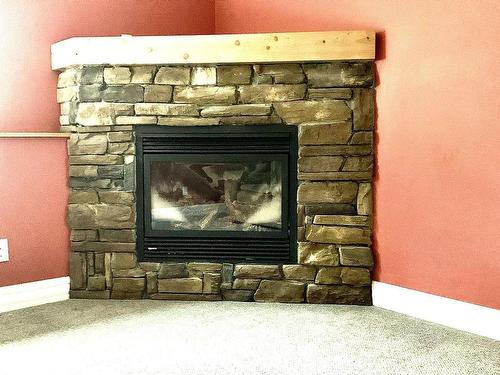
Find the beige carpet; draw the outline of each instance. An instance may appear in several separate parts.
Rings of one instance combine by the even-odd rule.
[[[425,322],[377,308],[321,305],[261,304],[256,303],[135,301],[90,301],[73,300],[0,314],[0,375],[46,374],[55,375],[101,374],[112,375],[141,374],[184,375],[238,374],[337,375],[360,374],[455,374],[500,375],[500,342]]]

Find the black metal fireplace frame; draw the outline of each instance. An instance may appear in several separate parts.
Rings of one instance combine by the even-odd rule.
[[[154,126],[137,126],[135,134],[136,151],[137,233],[137,254],[139,261],[210,261],[235,263],[240,262],[274,264],[295,263],[297,259],[297,204],[296,200],[297,182],[297,126],[273,125],[181,126]],[[212,158],[231,161],[238,160],[244,155],[256,160],[260,157],[264,160],[280,160],[282,166],[288,166],[282,172],[288,183],[288,187],[282,197],[282,232],[205,231],[181,230],[161,232],[148,230],[146,224],[150,217],[149,206],[145,198],[148,193],[145,184],[149,171],[149,161],[161,158],[163,161],[166,154],[170,160],[178,159],[182,155],[196,159],[208,154]]]

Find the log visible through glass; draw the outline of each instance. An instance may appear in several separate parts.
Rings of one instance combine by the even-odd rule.
[[[245,231],[276,231],[281,229],[282,176],[279,161],[231,163],[200,163],[169,161],[154,161],[151,166],[151,213],[153,230],[212,230]]]

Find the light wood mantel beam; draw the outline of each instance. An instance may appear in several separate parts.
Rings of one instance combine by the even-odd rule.
[[[74,37],[51,45],[52,61],[52,70],[58,70],[77,65],[128,65],[183,64],[252,63],[296,62],[353,60],[375,60],[375,31],[329,31],[327,32],[302,32],[280,33],[204,35],[184,36],[134,36],[124,35],[120,37]]]

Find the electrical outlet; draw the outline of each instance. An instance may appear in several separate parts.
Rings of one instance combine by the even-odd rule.
[[[0,262],[5,262],[9,261],[8,242],[8,240],[6,239],[0,239]]]

